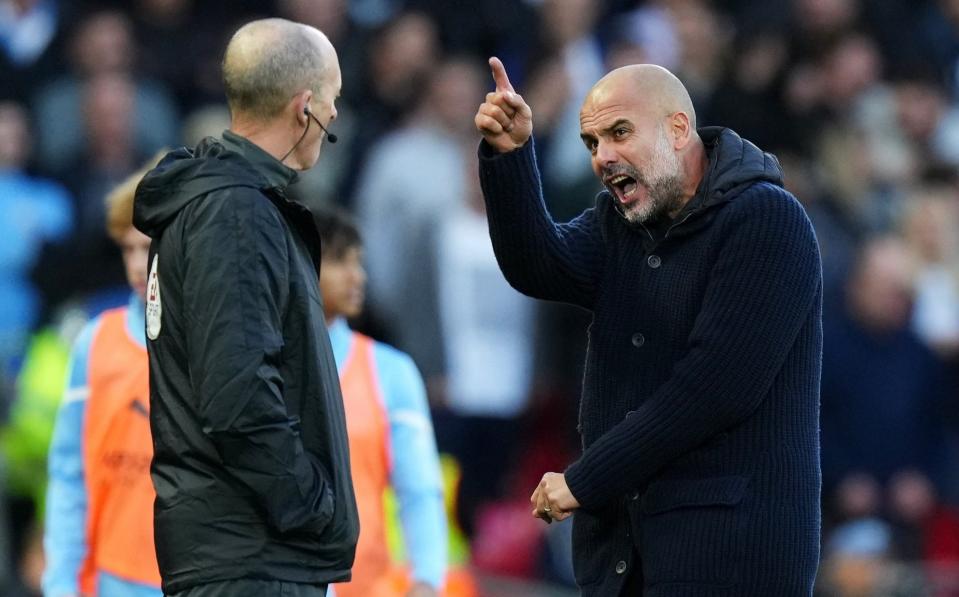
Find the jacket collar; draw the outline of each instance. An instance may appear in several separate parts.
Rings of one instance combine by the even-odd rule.
[[[248,139],[229,130],[225,130],[222,135],[222,143],[226,148],[239,154],[251,164],[256,172],[265,179],[268,188],[284,189],[298,180],[298,173],[285,165]]]

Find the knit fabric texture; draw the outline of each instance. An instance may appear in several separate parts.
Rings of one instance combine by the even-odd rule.
[[[709,163],[696,195],[673,221],[640,226],[626,222],[608,191],[599,194],[595,205],[567,224],[554,222],[545,208],[532,140],[516,151],[500,154],[481,142],[480,173],[493,243],[503,274],[517,290],[537,298],[574,304],[593,312],[578,420],[584,452],[566,471],[567,484],[581,505],[574,517],[574,570],[585,595],[616,595],[629,572],[641,573],[649,595],[698,595],[772,596],[810,595],[818,563],[820,522],[819,402],[822,338],[821,315],[821,268],[816,238],[802,205],[783,188],[778,161],[728,129],[700,128]]]

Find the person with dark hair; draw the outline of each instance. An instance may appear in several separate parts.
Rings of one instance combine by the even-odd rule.
[[[520,291],[538,298],[572,303],[593,312],[579,414],[584,453],[562,473],[546,473],[532,494],[533,514],[549,522],[573,517],[573,569],[584,596],[798,597],[811,595],[818,565],[820,533],[819,386],[822,345],[820,256],[812,227],[800,203],[784,188],[779,162],[728,128],[696,128],[696,114],[685,86],[668,69],[648,64],[626,66],[607,73],[588,93],[580,111],[580,135],[604,188],[594,206],[566,224],[556,224],[545,209],[532,138],[532,110],[511,85],[500,60],[490,59],[496,86],[474,116],[480,133],[479,164],[493,245],[505,277]]]
[[[342,387],[350,445],[352,474],[359,510],[361,529],[351,583],[336,585],[336,597],[396,596],[425,597],[438,595],[446,573],[446,526],[438,455],[422,377],[409,355],[349,329],[346,319],[359,316],[364,306],[366,274],[362,262],[362,242],[358,229],[343,211],[325,210],[313,214],[324,246],[319,288]],[[391,561],[387,543],[384,498],[388,487],[396,492],[407,554],[411,565],[409,575]]]
[[[318,160],[328,125],[335,117],[341,78],[336,52],[326,37],[315,28],[280,19],[264,19],[243,25],[229,41],[222,65],[232,125],[219,139],[208,137],[192,149],[182,148],[167,155],[137,188],[134,224],[152,238],[145,322],[150,360],[151,423],[155,452],[151,473],[157,494],[155,513],[156,547],[165,594],[178,597],[283,595],[311,597],[325,595],[327,584],[350,579],[359,527],[351,479],[346,423],[336,369],[317,286],[321,243],[309,209],[287,198],[286,188]]]

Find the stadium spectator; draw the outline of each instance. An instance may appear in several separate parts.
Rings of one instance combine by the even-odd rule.
[[[0,87],[7,98],[22,102],[27,101],[38,84],[57,72],[60,65],[63,48],[63,31],[69,21],[71,8],[58,0],[11,0],[0,5]]]
[[[467,202],[468,144],[471,139],[468,114],[473,108],[469,98],[482,93],[482,77],[476,63],[459,59],[451,59],[436,66],[425,97],[409,124],[386,136],[372,147],[364,168],[360,171],[354,204],[366,242],[366,263],[370,276],[370,306],[378,320],[389,323],[389,336],[398,348],[410,354],[429,383],[443,374],[445,367],[435,284],[435,253],[437,228],[453,207]],[[419,304],[419,309],[408,309],[410,304]]]
[[[106,9],[85,16],[79,23],[70,41],[70,68],[38,89],[33,98],[33,107],[38,133],[38,162],[45,170],[57,172],[68,166],[83,148],[85,137],[88,133],[83,116],[83,96],[87,80],[103,74],[126,76],[131,80],[133,87],[133,104],[135,108],[132,113],[133,145],[140,155],[147,156],[164,146],[172,146],[177,139],[178,116],[171,93],[158,82],[141,76],[136,65],[137,48],[131,21],[122,11]]]
[[[9,390],[26,346],[26,341],[42,310],[44,297],[40,296],[30,278],[32,269],[40,258],[45,245],[58,243],[66,239],[74,226],[74,218],[70,197],[62,186],[55,181],[31,175],[26,169],[32,146],[27,112],[22,105],[12,102],[0,102],[0,209],[7,217],[0,218],[0,385]]]
[[[844,296],[826,309],[822,377],[822,463],[825,491],[831,491],[847,474],[866,472],[884,485],[894,473],[907,468],[919,470],[941,483],[946,472],[945,449],[941,410],[945,405],[943,366],[910,328],[915,263],[903,242],[893,237],[884,237],[868,241],[862,249],[847,282]]]

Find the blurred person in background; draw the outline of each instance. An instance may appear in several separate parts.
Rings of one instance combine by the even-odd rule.
[[[833,198],[858,219],[866,222],[871,230],[887,231],[891,227],[895,213],[891,203],[895,198],[894,185],[909,174],[908,170],[884,153],[890,146],[877,140],[887,129],[876,125],[894,113],[888,99],[887,87],[881,79],[883,63],[874,39],[866,34],[856,32],[839,37],[820,50],[820,56],[815,62],[809,79],[792,74],[787,84],[786,94],[794,103],[798,94],[810,95],[812,104],[795,129],[801,135],[803,146],[810,152],[817,171],[821,172]]]
[[[713,7],[713,3],[700,0],[667,0],[676,25],[676,30],[681,50],[681,62],[676,75],[683,81],[690,93],[694,105],[707,111],[720,80],[723,66],[726,61],[732,36],[733,29],[727,19]]]
[[[0,4],[0,87],[7,96],[18,101],[27,101],[36,87],[57,71],[63,44],[63,32],[70,20],[71,6],[58,0],[7,0]]]
[[[538,5],[540,30],[526,58],[530,78],[538,75],[546,86],[533,95],[538,99],[550,98],[544,102],[544,117],[539,151],[543,161],[543,176],[551,213],[560,220],[566,220],[579,213],[584,206],[583,197],[591,196],[599,189],[587,165],[582,159],[580,140],[577,133],[579,108],[590,87],[589,82],[599,79],[605,72],[603,49],[596,27],[600,14],[601,6],[590,0],[547,0]],[[538,73],[545,68],[547,73]]]
[[[81,151],[72,158],[70,166],[59,173],[59,179],[65,182],[73,198],[75,228],[69,242],[56,251],[48,252],[36,274],[38,282],[52,305],[59,305],[72,298],[98,295],[111,307],[125,304],[127,296],[123,265],[102,225],[105,212],[102,198],[145,160],[136,149],[133,138],[134,90],[132,83],[126,76],[117,74],[102,74],[86,81],[82,89],[82,110],[87,134]]]
[[[898,137],[897,141],[905,146],[909,162],[918,174],[922,174],[925,170],[939,166],[956,168],[959,164],[959,110],[945,92],[940,78],[924,64],[912,64],[890,77],[893,92],[895,121],[890,123]]]
[[[155,453],[151,473],[157,493],[154,524],[158,560],[165,594],[181,597],[254,597],[280,593],[294,597],[322,597],[330,583],[349,579],[360,527],[351,479],[347,431],[338,377],[317,287],[321,242],[309,209],[287,198],[286,188],[318,161],[335,112],[342,81],[335,49],[319,29],[275,17],[242,25],[227,45],[222,68],[232,126],[218,138],[208,137],[193,149],[182,148],[167,155],[138,185],[133,223],[152,239],[146,310],[147,345],[150,362],[150,418]]]
[[[136,40],[138,71],[163,85],[175,100],[181,113],[186,113],[196,100],[193,76],[194,60],[183,60],[183,55],[196,56],[196,39],[210,34],[209,19],[194,19],[196,0],[136,0],[130,3],[132,38]]]
[[[42,538],[48,477],[47,472],[48,455],[57,415],[66,384],[71,348],[82,329],[102,308],[90,310],[77,300],[53,313],[50,323],[38,329],[31,335],[16,382],[15,397],[7,420],[0,430],[0,442],[7,465],[5,469],[7,498],[6,505],[9,515],[10,543],[16,546],[17,562],[23,584],[39,592],[44,565]]]
[[[129,78],[120,74],[104,74],[85,80],[82,92],[82,106],[84,126],[86,133],[82,148],[72,157],[70,165],[61,172],[61,176],[74,191],[76,198],[78,229],[77,239],[79,245],[88,245],[103,236],[102,229],[95,224],[103,220],[104,206],[95,198],[104,196],[108,190],[124,179],[142,160],[137,160],[138,152],[134,138],[133,125],[135,117],[135,87]]]
[[[445,366],[436,291],[435,268],[436,230],[454,207],[467,202],[467,149],[472,137],[469,115],[472,111],[472,98],[482,93],[482,72],[475,62],[461,58],[451,58],[435,66],[423,101],[407,125],[384,137],[372,147],[364,166],[359,172],[354,203],[364,236],[366,265],[369,273],[369,304],[377,319],[389,325],[386,336],[414,359],[429,384],[443,374]],[[410,304],[418,304],[418,309],[407,309]]]
[[[218,77],[218,68],[223,44],[233,22],[238,16],[234,11],[238,10],[235,2],[227,4],[202,0],[134,0],[126,10],[130,17],[133,35],[136,45],[136,72],[138,77],[163,90],[175,102],[176,110],[181,116],[207,104],[222,101],[222,85],[209,79]]]
[[[131,115],[132,144],[142,157],[150,155],[161,147],[173,145],[177,139],[178,117],[173,96],[161,83],[141,75],[136,64],[138,51],[131,19],[119,9],[100,9],[86,14],[78,21],[70,41],[66,71],[37,90],[32,102],[38,135],[38,162],[46,171],[61,172],[83,151],[84,142],[89,130],[83,116],[86,82],[100,75],[113,75],[128,79],[132,88],[134,110]]]
[[[473,535],[475,514],[480,504],[501,496],[520,432],[519,419],[527,404],[531,382],[533,313],[530,302],[508,287],[497,270],[483,215],[477,177],[468,160],[474,130],[469,125],[473,98],[483,93],[482,71],[474,61],[453,57],[437,66],[425,101],[410,124],[385,138],[371,150],[369,162],[359,177],[360,184],[355,202],[364,230],[366,260],[370,274],[370,300],[378,320],[388,324],[387,336],[411,355],[427,379],[441,450],[456,457],[463,469],[457,503],[460,523],[468,535]]]
[[[754,31],[741,31],[735,41],[732,57],[726,71],[711,100],[707,115],[711,120],[724,123],[761,146],[780,148],[787,146],[794,138],[795,133],[790,128],[791,122],[786,116],[783,104],[780,100],[788,57],[788,42],[778,30],[760,30]]]
[[[946,481],[949,466],[946,457],[942,416],[946,398],[943,365],[910,329],[916,264],[906,245],[897,237],[880,237],[867,241],[862,248],[846,283],[844,295],[825,309],[822,381],[822,465],[825,491],[830,491],[850,473],[867,473],[883,485],[897,472],[906,468],[920,470],[939,483]]]
[[[634,9],[610,19],[617,32],[607,51],[607,66],[612,69],[635,63],[650,63],[659,65],[670,70],[676,70],[681,67],[682,49],[674,13],[669,8],[669,2],[656,1],[644,3]]]
[[[515,494],[508,484],[524,452],[521,445],[533,446],[524,424],[533,386],[535,303],[508,285],[500,272],[489,236],[485,207],[475,167],[471,164],[464,173],[464,201],[442,209],[443,216],[438,220],[433,251],[435,258],[435,287],[445,367],[442,376],[434,381],[435,414],[441,450],[455,457],[461,465],[462,475],[457,494],[457,517],[462,529],[472,538],[482,533],[480,516],[484,506]]]
[[[920,49],[920,56],[933,64],[936,71],[943,79],[945,92],[952,102],[959,98],[959,0],[933,0],[923,4],[918,14],[916,30],[916,47]]]
[[[855,520],[879,517],[883,512],[883,488],[872,475],[864,473],[853,473],[845,477],[836,489],[834,493],[825,497],[832,498],[833,502],[828,509],[833,520],[828,521],[828,526],[833,527]]]
[[[82,595],[105,597],[161,597],[160,580],[153,540],[153,506],[155,495],[148,471],[153,453],[149,421],[149,388],[144,315],[150,238],[133,227],[133,206],[135,189],[145,172],[156,164],[159,156],[107,195],[106,228],[121,253],[131,294],[126,307],[107,310],[88,323],[71,349],[67,384],[59,409],[48,461],[49,481],[46,510],[44,546],[46,561],[43,584],[44,597],[76,597]]]
[[[943,502],[931,481],[926,475],[914,470],[903,470],[892,477],[888,485],[888,515],[892,524],[894,540],[893,553],[901,560],[922,565],[933,586],[942,587],[942,592],[933,593],[942,597],[959,594],[959,511]]]
[[[888,524],[877,518],[855,519],[837,528],[824,542],[824,560],[815,596],[820,597],[930,597],[929,587],[921,573],[894,560],[892,531]]]
[[[456,3],[437,2],[430,0],[406,0],[406,9],[421,10],[432,17],[437,24],[442,43],[448,55],[457,55],[465,53],[487,56],[487,52],[517,43],[523,44],[525,36],[536,24],[536,13],[539,2],[516,2],[512,0],[486,0],[470,4],[470,10],[463,10],[463,6]]]
[[[845,35],[859,24],[862,10],[861,0],[794,0],[786,5],[792,10],[788,17],[790,24],[790,40],[793,55],[797,57],[815,57],[839,38]]]
[[[514,91],[499,59],[489,59],[497,89],[488,95],[473,120],[483,137],[477,152],[493,247],[505,277],[518,289],[537,298],[568,302],[593,312],[580,410],[583,455],[562,473],[546,473],[530,497],[534,515],[549,522],[573,517],[573,568],[583,595],[692,594],[809,595],[819,562],[820,484],[818,429],[822,283],[819,254],[812,227],[799,202],[782,188],[782,172],[776,159],[724,127],[696,128],[696,114],[686,88],[670,71],[653,65],[633,65],[610,72],[592,87],[580,111],[580,133],[594,172],[606,188],[594,206],[566,224],[556,224],[546,211],[533,147],[531,107]]]
[[[338,138],[336,150],[324,155],[324,169],[313,169],[301,173],[299,182],[291,190],[295,199],[312,209],[328,208],[350,197],[349,192],[355,186],[355,154],[358,129],[366,129],[369,125],[359,119],[354,108],[362,99],[353,95],[354,89],[359,86],[361,77],[353,77],[353,81],[345,81],[336,121]],[[280,0],[278,4],[280,15],[293,21],[313,26],[325,33],[337,49],[341,67],[344,72],[362,73],[366,48],[373,38],[352,23],[346,0]]]
[[[423,101],[429,92],[436,64],[444,59],[435,22],[426,15],[416,12],[406,12],[393,19],[372,34],[367,52],[364,76],[357,81],[349,82],[348,97],[356,114],[357,122],[350,160],[362,169],[364,165],[378,160],[372,152],[399,128],[405,125],[417,126],[411,120],[415,121],[432,107],[442,110],[456,109]],[[363,178],[346,176],[344,190],[346,199],[360,196]],[[373,237],[367,234],[366,238],[372,241]]]
[[[440,594],[446,573],[446,527],[439,462],[423,381],[410,356],[350,329],[346,320],[361,315],[365,296],[366,274],[362,264],[363,244],[358,230],[343,212],[326,210],[313,213],[324,248],[319,281],[325,316],[342,387],[350,446],[352,477],[358,505],[361,530],[351,582],[334,587],[337,597],[434,597]],[[391,560],[387,540],[384,499],[388,487],[396,493],[410,567],[408,574]]]
[[[0,209],[4,215],[0,220],[0,385],[8,391],[19,366],[20,358],[25,349],[28,336],[43,310],[43,300],[31,280],[31,271],[38,261],[45,246],[55,244],[66,239],[71,231],[74,217],[70,197],[64,188],[54,181],[32,175],[26,168],[32,149],[32,139],[26,109],[17,102],[0,102]]]
[[[912,322],[913,329],[925,343],[935,349],[943,360],[955,365],[959,359],[959,203],[955,188],[926,186],[916,188],[909,198],[903,226],[905,238],[917,259],[916,293]]]

